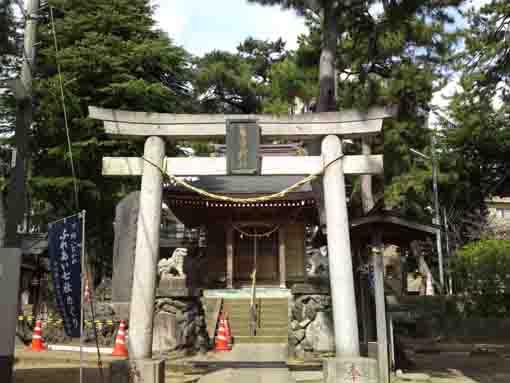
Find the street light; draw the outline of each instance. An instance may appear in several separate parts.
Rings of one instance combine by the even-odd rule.
[[[433,222],[435,224],[441,226],[440,215],[440,211],[438,193],[437,171],[438,167],[436,155],[435,150],[435,137],[433,134],[431,137],[431,156],[428,156],[423,153],[411,148],[410,147],[410,151],[414,154],[427,160],[432,162],[433,191],[434,197],[434,206],[435,214]],[[444,275],[443,258],[441,236],[441,228],[437,231],[436,240],[437,250],[438,254],[439,270],[439,276],[441,287],[444,288]]]

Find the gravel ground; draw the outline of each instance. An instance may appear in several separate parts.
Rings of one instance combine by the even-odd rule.
[[[510,360],[503,354],[496,353],[492,355],[486,356],[481,355],[475,356],[471,356],[466,353],[453,353],[425,354],[416,354],[413,359],[417,362],[416,370],[420,372],[424,372],[428,374],[433,378],[432,382],[451,383],[510,383]]]
[[[28,351],[25,347],[17,347],[16,352],[15,379],[15,383],[79,383],[80,360],[79,353],[75,352],[59,352],[55,351],[35,352]],[[190,383],[198,380],[199,376],[194,375],[189,369],[184,368],[180,371],[175,366],[176,363],[182,363],[177,356],[172,356],[167,364],[166,379],[166,383]],[[95,354],[85,353],[84,358],[85,362],[84,367],[84,383],[102,383],[100,372],[97,366],[97,358]],[[111,361],[121,359],[107,355],[102,355],[103,366],[104,382],[109,383],[109,365]]]
[[[411,373],[427,373],[431,378],[430,383],[510,383],[510,357],[506,353],[498,352],[487,355],[470,356],[467,352],[442,352],[433,354],[415,354],[411,357],[416,363],[416,367]],[[28,351],[23,347],[18,347],[16,351],[15,383],[79,383],[79,353],[47,351],[38,353]],[[197,381],[203,371],[190,370],[186,365],[186,359],[174,357],[167,364],[166,383],[180,383]],[[95,354],[85,354],[84,383],[90,383],[101,382]],[[105,382],[108,382],[108,369],[109,363],[117,358],[103,355]],[[396,379],[392,383],[422,383],[424,381]]]

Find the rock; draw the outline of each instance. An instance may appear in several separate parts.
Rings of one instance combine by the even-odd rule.
[[[304,321],[299,322],[299,327],[303,329],[307,327],[311,322],[311,320],[307,318],[307,319],[302,320]]]
[[[305,307],[305,317],[312,321],[315,319],[317,312],[320,307],[320,305],[316,302],[313,300],[309,300]]]
[[[94,294],[94,295],[96,302],[112,301],[111,300],[112,284],[112,280],[108,278],[103,278],[101,282],[96,288]]]
[[[299,342],[294,333],[291,333],[288,338],[289,346],[296,346],[300,343]]]
[[[175,299],[171,299],[172,305],[178,309],[182,311],[187,311],[188,304],[189,303],[185,302]]]
[[[313,283],[297,283],[292,286],[292,294],[297,295],[319,294],[324,295],[330,294],[330,290],[329,283],[324,283],[320,281],[313,280]]]
[[[292,313],[292,317],[299,322],[303,320],[303,305],[302,298],[300,298],[295,301],[291,311]]]
[[[172,314],[164,312],[156,313],[154,320],[153,339],[153,350],[157,352],[166,352],[174,350],[178,346],[177,331],[177,325],[176,316]]]
[[[94,315],[95,313],[94,320],[109,320],[113,319],[115,313],[113,309],[109,303],[95,302],[94,307],[95,310]],[[84,305],[84,316],[86,320],[92,320],[92,317],[90,305]]]
[[[324,312],[318,312],[314,321],[307,327],[306,332],[306,339],[311,345],[314,351],[321,352],[329,352],[334,351],[334,340],[333,325],[332,318]]]
[[[294,352],[296,358],[301,359],[305,359],[305,351],[301,345],[299,345],[295,347]]]
[[[321,295],[317,297],[316,301],[320,306],[320,311],[325,311],[330,309],[331,307],[331,297],[328,295]]]
[[[303,349],[303,350],[308,352],[309,351],[313,351],[313,347],[312,345],[305,336],[305,338],[300,344],[300,345]]]
[[[301,342],[305,337],[306,333],[307,332],[303,329],[295,331],[294,330],[293,336],[299,341],[297,342]]]
[[[308,277],[315,278],[329,278],[329,264],[327,254],[327,248],[323,246],[319,249],[312,249],[306,253],[306,263],[305,268]]]
[[[300,327],[298,321],[294,320],[292,320],[290,324],[290,328],[293,330],[297,330]]]

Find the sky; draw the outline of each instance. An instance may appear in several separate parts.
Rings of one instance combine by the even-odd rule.
[[[250,36],[260,39],[267,39],[274,40],[281,37],[287,42],[287,49],[293,49],[297,47],[297,39],[300,34],[306,32],[306,27],[303,18],[292,11],[284,11],[279,7],[264,7],[254,4],[250,4],[245,0],[154,0],[158,7],[155,15],[160,28],[167,31],[177,45],[181,45],[192,54],[201,55],[214,49],[226,50],[234,52],[238,44]],[[449,97],[458,89],[458,80],[454,76],[445,88],[433,95],[432,105],[443,108],[447,106]],[[463,8],[479,7],[491,0],[468,0]],[[433,113],[430,117],[431,124],[435,125],[437,118]],[[375,8],[370,12],[377,13],[379,9]],[[463,21],[459,19],[459,25]]]
[[[250,4],[245,0],[160,0],[155,2],[158,6],[155,16],[160,28],[168,32],[176,44],[181,45],[192,54],[201,55],[214,49],[234,51],[240,42],[251,36],[261,39],[269,39],[274,40],[281,37],[288,42],[287,49],[293,49],[297,47],[297,36],[306,31],[303,18],[298,16],[292,11],[282,11],[280,7],[265,7],[255,4]]]

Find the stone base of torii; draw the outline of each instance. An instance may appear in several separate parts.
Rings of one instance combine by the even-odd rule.
[[[345,124],[354,124],[350,132],[355,134],[360,126],[366,128],[362,121],[370,121],[372,133],[379,132],[384,118],[387,114],[379,113],[378,118],[360,118],[355,122],[336,112],[337,120],[331,119],[332,114],[328,113],[325,121],[321,121],[321,114],[314,114],[312,120],[303,122],[304,128],[295,128],[300,135],[307,133],[306,124],[311,124],[310,129],[316,137],[328,122],[330,133],[322,141],[320,167],[325,169],[322,178],[324,203],[328,236],[329,266],[335,337],[336,358],[324,360],[324,382],[387,383],[387,374],[379,374],[382,362],[360,357],[359,336],[347,208],[344,175],[349,156],[343,157],[341,140],[337,137],[339,126],[346,131]],[[150,136],[145,143],[143,165],[132,171],[124,164],[115,172],[111,163],[106,165],[109,174],[136,175],[141,173],[142,179],[132,294],[130,309],[130,334],[128,339],[130,355],[130,378],[132,382],[159,383],[164,381],[164,375],[159,371],[165,368],[159,361],[152,360],[153,323],[156,275],[159,252],[163,178],[162,170],[175,174],[174,169],[168,168],[169,159],[165,159],[165,141],[159,136]],[[360,169],[356,174],[376,174],[382,170],[382,156],[363,156],[357,164],[349,163],[351,167]],[[131,119],[132,112],[111,111],[113,117],[105,118],[109,111],[91,108],[91,117],[115,123],[119,113],[128,113]],[[115,132],[110,128],[110,134],[129,135],[129,125],[132,121],[116,122]],[[317,157],[304,158],[296,157],[301,168],[317,169]],[[290,157],[286,159],[286,169],[293,167]],[[299,120],[294,117],[291,123],[294,127],[299,124]],[[158,131],[162,131],[160,118],[158,118]],[[273,169],[276,174],[282,174],[282,169]],[[382,361],[384,370],[387,366],[387,359]],[[274,123],[268,126],[275,132]],[[172,116],[174,125],[178,117]],[[195,129],[188,121],[189,129]],[[374,125],[374,119],[381,123]],[[195,133],[189,139],[197,138]],[[262,135],[265,127],[262,122]],[[137,163],[129,160],[124,163]],[[214,166],[218,167],[217,158]]]

